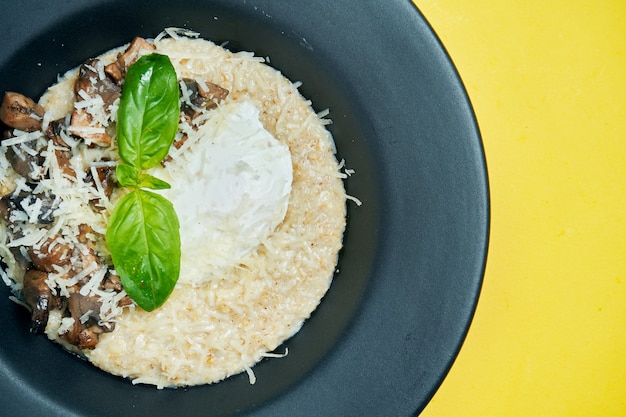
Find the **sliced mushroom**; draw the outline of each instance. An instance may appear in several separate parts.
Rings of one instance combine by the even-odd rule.
[[[11,222],[11,213],[14,211],[20,211],[24,213],[21,217],[30,223],[45,224],[51,224],[54,220],[54,211],[57,205],[54,196],[45,193],[29,194],[24,193],[17,196],[7,196],[1,200],[0,211],[7,221]]]
[[[198,92],[206,101],[206,107],[209,109],[216,108],[220,102],[226,99],[230,91],[216,84],[204,81],[203,83],[198,83]]]
[[[96,173],[99,181],[103,189],[105,195],[108,199],[110,197],[117,184],[115,173],[115,167],[111,166],[100,166],[95,168]],[[95,187],[96,182],[91,171],[92,170],[88,171],[86,176],[85,181],[93,183]]]
[[[101,289],[108,290],[112,290],[118,293],[122,291],[123,287],[121,283],[121,278],[117,275],[109,272],[101,284]],[[133,304],[133,300],[126,294],[123,298],[118,301],[118,306],[122,307],[127,306]]]
[[[79,224],[79,232],[77,239],[80,245],[76,245],[75,252],[75,259],[81,259],[78,263],[74,265],[75,269],[82,270],[90,268],[95,264],[101,267],[102,262],[98,255],[97,255],[94,241],[89,236],[93,234],[93,230],[88,224]],[[88,280],[89,276],[84,279]]]
[[[117,275],[109,273],[105,278],[102,283],[101,285],[102,289],[108,289],[113,290],[117,292],[121,292],[122,290],[122,286],[120,277]]]
[[[90,59],[81,65],[78,77],[74,87],[75,94],[79,95],[82,98],[80,91],[83,91],[89,97],[94,98],[98,96],[102,98],[105,110],[106,110],[120,97],[121,93],[120,87],[107,77],[104,71],[104,67],[101,61],[97,59]]]
[[[79,225],[79,232],[77,238],[78,241],[83,244],[88,245],[90,249],[95,250],[95,245],[91,239],[90,240],[90,236],[94,233],[92,228],[88,224],[84,224],[84,223]]]
[[[70,133],[74,135],[82,138],[88,143],[93,143],[105,147],[109,147],[112,141],[111,137],[103,126],[94,121],[92,115],[83,109],[75,109],[72,114],[70,125]]]
[[[61,133],[65,125],[64,119],[60,119],[49,123],[45,133],[46,135],[57,147],[54,152],[58,163],[64,175],[69,178],[76,178],[76,172],[72,167],[70,162],[71,156],[71,152],[68,146],[61,136]]]
[[[116,83],[120,84],[122,83],[128,69],[145,51],[151,51],[156,49],[155,45],[140,37],[135,37],[123,53],[118,54],[116,61],[106,66],[105,71]]]
[[[96,326],[91,326],[93,327],[83,329],[78,336],[78,347],[81,349],[94,349],[99,341],[99,334],[103,332],[100,327]]]
[[[26,271],[31,265],[31,261],[22,253],[21,248],[22,247],[11,247],[10,250],[16,263],[22,271]]]
[[[100,309],[101,305],[96,297],[81,295],[78,291],[70,294],[68,301],[68,308],[72,317],[80,321],[86,327],[96,324],[99,320]]]
[[[47,324],[50,309],[53,303],[51,290],[46,282],[47,273],[34,269],[28,269],[24,275],[23,288],[22,292],[24,300],[31,309],[31,331],[35,333],[42,333]]]
[[[100,302],[94,297],[81,295],[78,291],[70,294],[67,305],[67,312],[74,320],[72,328],[67,332],[61,335],[63,339],[81,349],[93,349],[97,344],[99,340],[98,335],[105,331],[97,325],[99,319],[100,309]]]
[[[193,119],[204,109],[211,109],[216,108],[218,104],[228,96],[229,90],[223,88],[218,85],[208,82],[204,82],[198,83],[195,79],[185,78],[181,80],[184,84],[184,88],[181,87],[180,93],[183,98],[182,107],[182,111],[188,116]]]
[[[33,131],[41,129],[43,117],[45,112],[43,108],[31,99],[21,94],[14,92],[6,92],[0,107],[0,120],[8,126],[17,129],[28,131]]]
[[[55,272],[55,266],[63,268],[64,267],[72,264],[72,250],[69,244],[58,238],[48,238],[41,247],[35,248],[32,247],[28,249],[28,254],[36,268],[42,271],[49,272]]]
[[[27,179],[30,183],[38,181],[42,179],[44,170],[42,166],[44,157],[40,154],[41,149],[35,149],[36,153],[33,154],[32,151],[27,152],[26,150],[22,149],[20,145],[14,145],[6,147],[6,157],[14,171],[18,174]]]
[[[50,122],[49,123],[45,133],[49,140],[52,140],[54,144],[60,147],[69,148],[69,146],[64,140],[61,136],[63,130],[65,126],[65,118],[61,118]]]
[[[39,212],[37,216],[37,222],[40,224],[52,224],[54,221],[54,214],[59,204],[54,195],[45,193],[32,194],[32,199],[40,201],[41,207]]]
[[[97,59],[90,59],[81,65],[79,69],[79,74],[74,86],[75,96],[76,103],[79,103],[90,99],[101,100],[100,109],[99,111],[105,118],[108,113],[108,109],[115,100],[121,96],[120,88],[104,74],[104,70],[99,68],[103,64]],[[111,137],[107,131],[105,124],[103,120],[96,120],[92,112],[86,109],[90,107],[75,106],[71,119],[70,126],[70,132],[74,135],[79,136],[89,143],[94,143],[100,146],[109,147],[112,141]]]
[[[6,223],[7,221],[8,223],[10,214],[11,208],[9,204],[9,199],[5,198],[1,198],[3,199],[0,199],[0,218],[2,218]]]
[[[174,140],[173,145],[176,149],[180,149],[183,145],[188,139],[188,135],[184,133],[181,137]],[[173,159],[171,155],[169,154],[161,161],[161,165],[164,166],[168,163]],[[184,116],[187,121],[191,120],[190,119],[189,116],[185,115]]]

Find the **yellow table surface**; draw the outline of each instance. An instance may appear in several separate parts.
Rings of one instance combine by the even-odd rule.
[[[458,0],[414,0],[442,41],[461,75],[474,107],[484,143],[489,173],[492,211],[490,246],[483,289],[469,334],[452,369],[422,416],[626,416],[626,1]]]

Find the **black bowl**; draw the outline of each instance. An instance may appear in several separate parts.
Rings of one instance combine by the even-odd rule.
[[[364,202],[360,208],[350,202],[345,244],[333,285],[319,307],[297,335],[285,343],[290,352],[286,358],[264,360],[254,368],[258,382],[252,386],[244,373],[214,385],[179,389],[157,390],[150,386],[134,386],[127,380],[109,375],[67,353],[41,336],[28,334],[28,312],[6,299],[10,292],[4,287],[0,293],[0,396],[3,400],[2,415],[55,416],[235,416],[411,416],[423,409],[447,373],[463,341],[475,309],[485,265],[489,223],[489,199],[485,161],[478,129],[467,95],[451,62],[429,25],[409,1],[292,0],[283,2],[255,0],[121,1],[66,0],[58,3],[29,0],[18,3],[3,1],[0,22],[0,92],[11,89],[36,98],[61,74],[92,56],[130,41],[134,36],[155,37],[164,27],[187,27],[231,49],[255,51],[292,80],[303,81],[302,93],[313,101],[316,110],[330,109],[338,152],[357,173],[346,182],[347,191]]]

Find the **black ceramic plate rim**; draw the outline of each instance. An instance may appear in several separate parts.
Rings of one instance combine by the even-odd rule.
[[[415,415],[426,405],[449,370],[469,328],[481,286],[487,250],[489,223],[489,200],[485,159],[475,117],[458,73],[433,30],[411,2],[399,0],[384,2],[369,0],[356,5],[348,1],[336,1],[331,6],[321,1],[294,1],[288,6],[260,0],[232,6],[259,21],[283,31],[286,42],[296,43],[310,55],[329,60],[326,68],[336,69],[335,79],[349,82],[343,93],[358,111],[365,113],[361,135],[351,139],[335,132],[340,153],[344,152],[349,165],[361,158],[379,158],[385,163],[376,174],[360,171],[346,187],[358,197],[369,196],[363,207],[349,206],[354,221],[372,220],[373,242],[368,248],[375,256],[363,260],[366,287],[356,289],[354,316],[343,318],[341,338],[329,342],[327,349],[302,379],[285,386],[277,396],[261,397],[254,407],[242,407],[241,413],[252,416],[375,415]],[[32,387],[21,371],[5,361],[1,367],[0,392],[16,401],[7,410],[28,410],[38,415],[113,415],[110,409],[73,409],[65,399],[48,398]],[[177,406],[181,415],[198,415],[200,408],[185,408],[185,393],[153,396],[149,405],[138,399],[127,412],[137,415],[167,415],[165,411]],[[10,25],[2,61],[51,27],[50,19],[36,13],[32,27],[42,27],[31,32]],[[417,162],[429,156],[450,162],[452,173],[421,169]],[[61,6],[60,18],[89,7],[89,1],[73,0]],[[433,82],[432,90],[446,93],[441,96],[416,97],[413,81],[430,91],[425,79]],[[353,156],[348,140],[366,141],[370,155]],[[372,95],[360,90],[369,76],[382,84],[372,87]],[[346,247],[338,268],[359,254]],[[434,121],[417,133],[412,118]],[[344,36],[373,41],[371,50]],[[202,387],[189,389],[187,397],[197,399]],[[0,350],[16,348],[8,341],[0,339]],[[372,180],[372,190],[366,190],[359,177]],[[327,39],[314,36],[314,29],[326,30]],[[129,386],[138,398],[147,390]],[[420,241],[420,236],[429,236],[442,235],[432,241]],[[314,18],[294,17],[294,9]],[[416,212],[432,217],[425,220],[411,216]],[[438,193],[433,192],[432,184],[446,186]],[[370,103],[370,99],[388,98],[388,102]],[[210,388],[218,393],[228,382]],[[331,42],[339,42],[340,57]],[[22,7],[39,7],[35,0]],[[436,253],[436,260],[419,255]],[[445,262],[464,268],[464,274]],[[189,1],[199,7],[208,2]],[[164,404],[154,404],[154,398],[161,398]],[[419,298],[424,305],[410,304]],[[428,155],[415,155],[417,148]],[[289,26],[291,21],[299,21],[299,26]],[[441,287],[447,291],[442,295],[436,291]],[[418,271],[422,276],[414,277],[411,271]],[[186,21],[172,22],[183,27]],[[428,296],[437,300],[429,305]],[[37,339],[36,345],[49,342]],[[381,77],[381,71],[393,76]],[[399,169],[404,176],[393,175]],[[90,373],[79,367],[78,373]],[[362,217],[370,210],[371,218]]]

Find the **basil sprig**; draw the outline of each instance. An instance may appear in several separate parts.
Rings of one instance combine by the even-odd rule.
[[[145,172],[162,161],[172,145],[178,127],[179,109],[177,77],[169,58],[165,55],[151,54],[142,57],[128,68],[118,109],[117,136],[119,154],[123,163],[117,166],[116,175],[120,185],[133,189],[116,204],[109,221],[106,237],[116,271],[120,277],[125,290],[138,306],[147,311],[151,311],[163,304],[172,292],[179,276],[181,256],[179,222],[172,203],[160,195],[144,189],[169,189],[169,184]]]

